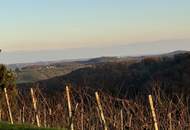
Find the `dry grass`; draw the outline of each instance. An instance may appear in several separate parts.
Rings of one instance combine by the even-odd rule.
[[[38,88],[33,89],[37,99],[37,112],[39,115],[40,122],[42,126],[46,127],[65,128],[69,128],[72,121],[75,130],[104,130],[104,121],[101,120],[101,112],[98,107],[95,97],[94,92],[96,91],[89,89],[71,89],[70,94],[71,97],[72,115],[71,119],[69,116],[69,112],[67,104],[67,97],[66,92],[59,93],[54,96],[46,96],[46,94],[41,92]],[[105,117],[106,124],[109,130],[154,130],[154,123],[150,107],[148,100],[148,95],[144,95],[144,99],[142,98],[138,98],[131,100],[114,97],[100,91],[99,92],[99,96],[101,103],[103,113]],[[170,99],[157,89],[151,93],[153,98],[154,106],[159,130],[186,130],[190,129],[189,101],[188,97],[181,96],[181,97],[174,95]],[[23,123],[36,124],[35,117],[35,112],[32,105],[32,101],[31,96],[29,91],[25,91],[24,94],[18,93],[18,95],[14,98],[10,96],[10,101],[11,107],[13,114],[13,121],[19,123]],[[1,102],[1,120],[5,121],[9,120],[6,103]]]

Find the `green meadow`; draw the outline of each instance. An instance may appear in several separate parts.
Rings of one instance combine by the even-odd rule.
[[[0,130],[67,130],[65,129],[61,129],[47,128],[39,128],[29,125],[22,125],[16,124],[18,125],[12,125],[8,123],[1,122],[0,125]]]

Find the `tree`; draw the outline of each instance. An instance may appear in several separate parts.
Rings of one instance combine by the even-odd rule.
[[[7,69],[4,65],[0,65],[0,87],[2,90],[6,87],[8,89],[12,89],[12,91],[15,87],[15,78],[14,73],[10,70]]]
[[[16,74],[17,73],[21,72],[19,68],[17,67],[15,70]]]

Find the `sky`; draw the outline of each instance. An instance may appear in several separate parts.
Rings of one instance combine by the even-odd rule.
[[[64,56],[57,58],[74,58],[74,56],[81,57],[87,56],[91,57],[100,55],[99,49],[111,49],[107,52],[100,54],[103,55],[117,55],[114,51],[114,49],[118,49],[122,46],[126,46],[126,49],[118,53],[118,55],[137,54],[136,50],[139,50],[136,48],[142,48],[141,52],[138,52],[139,54],[150,53],[158,53],[180,49],[185,49],[190,50],[190,0],[110,0],[15,0],[0,0],[0,47],[4,53],[20,54],[20,52],[30,53],[39,52],[39,57],[44,51],[48,58],[51,53],[47,53],[47,51],[65,50],[66,52],[78,49],[78,53],[74,54],[69,57],[64,57]],[[89,47],[94,51],[92,55],[87,53],[83,56],[82,52],[87,50]],[[132,52],[134,53],[125,53],[129,50],[127,46],[134,46]],[[157,48],[151,47],[159,43]]]

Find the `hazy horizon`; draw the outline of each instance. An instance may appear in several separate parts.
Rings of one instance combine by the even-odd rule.
[[[32,51],[24,51],[6,52],[2,51],[0,55],[0,63],[8,64],[21,63],[29,63],[45,61],[57,61],[62,60],[81,59],[92,58],[106,56],[139,56],[146,55],[159,54],[168,53],[179,50],[190,51],[190,44],[189,40],[172,40],[168,41],[161,41],[146,43],[140,43],[142,44],[135,43],[127,45],[123,44],[112,46],[95,47],[83,48],[74,48],[66,49],[50,50],[46,50],[38,51],[40,50]],[[164,46],[161,45],[164,44]]]

